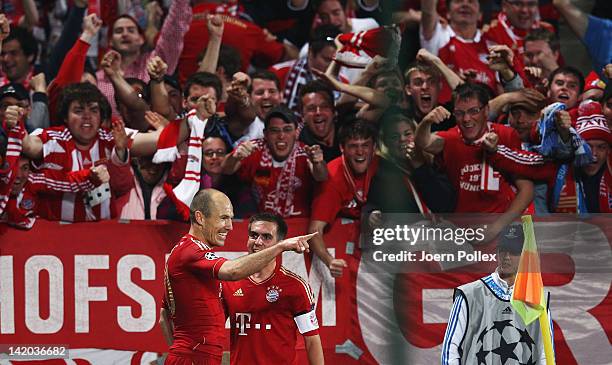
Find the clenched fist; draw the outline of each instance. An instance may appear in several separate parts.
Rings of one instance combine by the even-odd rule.
[[[232,154],[232,156],[233,156],[240,161],[249,156],[255,149],[255,145],[250,141],[246,141],[238,145]]]
[[[438,106],[430,112],[423,118],[422,123],[437,124],[438,124],[449,118],[450,118],[451,114],[447,109],[442,106]]]
[[[90,169],[90,174],[89,178],[92,183],[96,186],[109,182],[110,178],[110,176],[106,166],[104,165],[98,165],[100,166],[95,166]]]
[[[314,164],[322,163],[324,160],[324,156],[321,147],[318,145],[314,145],[312,146],[305,146],[304,148],[307,154],[309,160]]]

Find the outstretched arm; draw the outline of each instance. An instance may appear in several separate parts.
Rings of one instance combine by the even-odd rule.
[[[422,47],[418,52],[416,56],[417,60],[431,65],[438,69],[449,85],[452,91],[458,86],[465,82],[441,60],[438,56],[434,55]]]
[[[430,40],[433,36],[434,31],[439,18],[436,8],[437,0],[421,0],[421,17],[422,31],[422,35],[426,40]]]
[[[261,270],[277,256],[286,251],[294,251],[298,253],[309,252],[308,240],[317,234],[317,233],[289,238],[282,241],[273,246],[252,254],[246,255],[234,260],[225,261],[219,269],[218,278],[225,281],[234,281],[242,279]]]
[[[369,87],[349,84],[344,83],[331,77],[325,73],[319,71],[315,69],[311,70],[315,75],[334,89],[344,93],[346,93],[360,99],[369,104],[370,104],[371,108],[384,109],[389,106],[390,102],[386,95],[382,92],[373,89]]]

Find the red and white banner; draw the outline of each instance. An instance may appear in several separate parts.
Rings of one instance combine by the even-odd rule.
[[[44,364],[105,364],[109,363],[148,364],[168,349],[157,324],[163,289],[162,282],[165,258],[173,245],[189,228],[185,224],[162,222],[140,222],[122,223],[111,221],[94,223],[64,224],[39,220],[30,232],[2,227],[0,234],[0,344],[65,344],[70,348],[71,360],[58,360]],[[334,256],[348,260],[349,270],[340,278],[333,278],[320,260],[292,253],[283,254],[283,265],[309,280],[317,300],[317,311],[326,361],[352,364],[401,363],[439,363],[440,350],[452,301],[452,288],[483,276],[489,273],[432,273],[378,274],[365,272],[358,247],[358,224],[338,220],[324,238]],[[612,312],[611,271],[605,274],[579,270],[581,263],[574,259],[567,262],[576,268],[574,272],[544,275],[544,283],[552,293],[551,310],[555,326],[555,346],[558,364],[609,364],[612,357]],[[245,254],[247,222],[237,222],[219,254],[232,258]],[[612,237],[611,229],[603,224],[591,231],[605,249],[598,259],[612,263],[612,251],[607,237]],[[289,220],[289,236],[305,233],[308,221],[303,219]],[[546,264],[546,243],[538,242]],[[570,236],[560,226],[559,235]],[[11,364],[6,360],[0,360],[0,364]],[[304,353],[300,362],[307,363]],[[303,353],[303,345],[297,350]]]

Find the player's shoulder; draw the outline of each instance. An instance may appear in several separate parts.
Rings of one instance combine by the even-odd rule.
[[[305,287],[309,290],[309,285],[306,279],[305,279],[296,273],[290,270],[283,266],[281,266],[278,271],[279,279],[291,285],[296,285],[299,287]]]
[[[211,251],[212,247],[204,242],[188,234],[180,239],[173,249],[173,251],[179,249],[185,250],[189,250],[195,252],[200,252]]]

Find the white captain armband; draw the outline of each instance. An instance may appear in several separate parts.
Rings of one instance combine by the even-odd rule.
[[[315,308],[310,311],[296,316],[295,315],[294,320],[301,335],[302,334],[315,330],[319,329],[318,321],[316,315]]]

